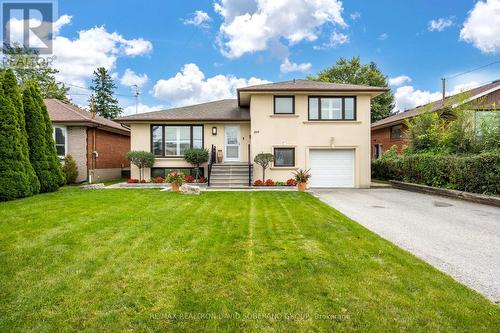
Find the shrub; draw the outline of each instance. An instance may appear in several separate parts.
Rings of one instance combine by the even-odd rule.
[[[146,183],[148,182],[144,179],[140,180],[140,183]]]
[[[265,185],[268,186],[275,186],[275,182],[273,180],[269,179],[268,178],[265,182]]]
[[[272,154],[268,153],[261,153],[257,155],[256,155],[253,161],[262,167],[262,172],[263,178],[261,179],[265,179],[265,171],[269,165],[274,159],[274,157]]]
[[[263,186],[264,184],[265,183],[261,180],[259,179],[254,181],[254,186]]]
[[[200,178],[199,177],[199,169],[200,165],[207,162],[208,161],[209,153],[207,149],[195,148],[191,148],[193,149],[189,149],[184,152],[184,157],[186,161],[194,166],[196,171],[195,178],[196,179]]]
[[[207,178],[203,176],[199,178],[198,182],[201,183],[206,183],[207,182]]]
[[[164,182],[164,178],[160,176],[156,176],[158,177],[154,177],[153,180],[154,183],[162,183]]]
[[[308,169],[307,170],[300,169],[295,172],[293,172],[294,178],[296,183],[307,183],[308,180],[311,176]]]
[[[285,186],[285,182],[278,181],[274,184],[277,186]]]
[[[68,154],[65,158],[63,169],[63,171],[65,175],[66,182],[67,184],[71,184],[75,183],[79,173],[78,174],[78,169],[76,163],[71,154]]]
[[[1,76],[1,88],[6,98],[11,100],[17,118],[17,126],[20,132],[20,144],[19,148],[21,156],[20,162],[24,165],[25,172],[27,177],[28,185],[28,190],[25,195],[30,195],[39,193],[40,189],[40,182],[30,161],[29,155],[28,136],[26,131],[24,111],[23,107],[21,94],[16,77],[12,70],[8,69]],[[14,137],[9,137],[11,141]],[[18,186],[23,184],[19,183]]]
[[[165,179],[165,182],[168,183],[173,183],[178,185],[182,185],[184,182],[185,176],[183,173],[179,172],[170,172]]]
[[[130,162],[138,167],[140,172],[140,180],[144,179],[143,178],[143,169],[145,168],[149,168],[153,167],[155,159],[155,155],[150,152],[142,151],[132,151],[128,152],[127,157]]]
[[[296,186],[296,183],[294,179],[292,178],[290,179],[288,179],[286,183],[286,186]]]
[[[184,178],[185,182],[188,183],[193,183],[195,179],[194,177],[190,175],[186,175]]]
[[[137,179],[129,179],[128,178],[127,183],[139,183],[139,180]]]
[[[496,195],[500,194],[500,151],[488,152],[475,155],[445,155],[429,153],[406,155],[395,158],[380,159],[372,162],[372,177],[383,180],[396,180],[426,185],[453,189],[470,192]]]

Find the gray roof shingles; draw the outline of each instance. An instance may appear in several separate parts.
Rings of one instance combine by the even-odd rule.
[[[124,123],[131,121],[210,121],[250,121],[249,109],[245,108],[239,107],[236,99],[225,99],[216,101],[194,105],[163,110],[144,113],[129,116],[121,117],[115,120]]]
[[[390,89],[386,87],[378,87],[363,85],[333,83],[318,81],[300,79],[296,80],[293,80],[281,82],[264,84],[246,87],[238,89],[238,92],[263,91],[338,91],[367,92],[377,91],[384,92]]]

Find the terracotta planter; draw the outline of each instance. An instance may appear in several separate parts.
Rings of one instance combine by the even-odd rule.
[[[172,191],[175,192],[179,192],[179,189],[180,185],[176,183],[171,183]]]
[[[306,189],[306,183],[298,183],[297,185],[298,189],[300,192],[304,192]]]

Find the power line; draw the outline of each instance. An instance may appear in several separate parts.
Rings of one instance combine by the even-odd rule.
[[[446,79],[450,79],[455,78],[459,76],[473,72],[483,68],[488,67],[495,64],[500,63],[500,59],[499,59],[495,61],[482,66],[477,67],[454,75],[444,78]]]
[[[64,85],[72,87],[86,90],[90,91],[94,91],[93,90],[87,87],[80,86],[64,82],[60,81],[57,83],[60,83]],[[129,95],[117,93],[114,93],[114,95],[125,97],[137,97],[134,95]]]

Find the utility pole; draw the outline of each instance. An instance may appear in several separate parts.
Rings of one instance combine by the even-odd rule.
[[[136,84],[133,85],[133,86],[135,89],[134,98],[135,96],[136,104],[136,114],[138,114],[138,99],[140,94],[138,85]]]
[[[92,119],[96,118],[95,117],[94,99],[94,95],[91,95],[91,107]]]
[[[444,100],[446,96],[446,78],[442,78],[441,81],[442,79],[442,99]]]

